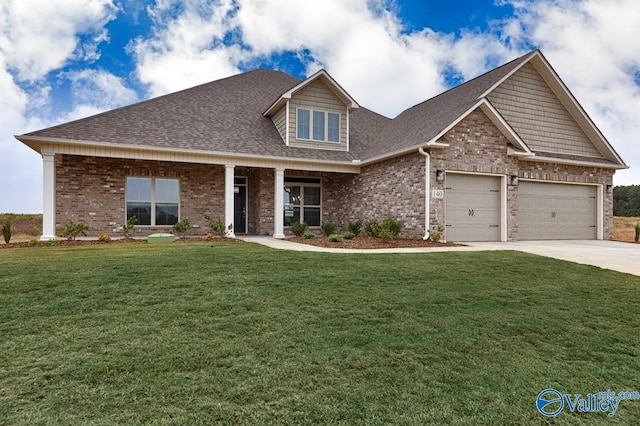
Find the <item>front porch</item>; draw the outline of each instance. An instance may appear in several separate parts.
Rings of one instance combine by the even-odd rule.
[[[354,173],[332,172],[281,167],[260,167],[231,164],[209,164],[113,158],[60,154],[43,155],[44,188],[43,241],[56,238],[61,228],[70,220],[88,224],[90,237],[104,233],[116,237],[122,233],[122,225],[133,215],[144,217],[135,227],[135,236],[144,236],[157,232],[169,232],[176,220],[188,219],[192,226],[191,235],[206,235],[209,231],[209,222],[220,220],[230,229],[228,236],[245,235],[267,235],[283,239],[290,223],[304,220],[312,226],[319,226],[325,220],[338,221],[341,209],[336,203],[341,199],[339,183]],[[176,187],[174,195],[164,187]],[[136,181],[136,192],[132,190],[132,180]]]

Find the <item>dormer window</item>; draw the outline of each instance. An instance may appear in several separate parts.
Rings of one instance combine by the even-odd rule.
[[[340,142],[340,114],[336,113],[297,108],[297,139],[319,141]]]

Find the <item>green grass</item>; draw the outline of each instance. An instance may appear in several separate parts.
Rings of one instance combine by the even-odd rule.
[[[640,390],[640,277],[514,252],[481,252],[396,255],[342,255],[275,251],[251,243],[217,243],[128,244],[0,250],[0,424],[431,424],[639,424],[640,401],[623,401],[613,419],[598,413],[563,413],[548,421],[535,410],[535,399],[539,391],[551,387],[567,393]]]

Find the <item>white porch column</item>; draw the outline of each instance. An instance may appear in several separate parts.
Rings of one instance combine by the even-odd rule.
[[[234,178],[234,171],[235,165],[231,164],[227,164],[225,167],[225,227],[227,227],[226,236],[230,238],[235,238],[234,227],[234,189],[235,185]],[[231,229],[229,229],[229,225],[232,225]]]
[[[55,216],[55,153],[43,150],[42,154],[43,162],[43,233],[39,240],[44,241],[53,240],[56,238],[55,225],[56,221]]]
[[[274,193],[275,197],[274,214],[274,231],[273,238],[285,238],[284,231],[284,168],[275,168],[275,184]]]

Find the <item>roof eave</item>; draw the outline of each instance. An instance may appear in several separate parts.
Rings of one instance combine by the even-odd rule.
[[[569,165],[609,169],[619,170],[628,169],[630,166],[609,163],[611,164],[597,162],[593,161],[582,160],[562,159],[553,157],[549,157],[538,154],[524,158],[522,160],[537,162],[541,162],[558,164]]]
[[[59,145],[70,146],[80,148],[85,148],[97,150],[102,149],[113,149],[132,152],[137,151],[142,152],[168,154],[191,155],[198,155],[210,158],[233,158],[241,160],[256,160],[273,161],[285,163],[303,163],[320,166],[323,165],[341,167],[347,170],[351,173],[358,173],[359,169],[360,163],[353,160],[349,161],[344,161],[326,160],[295,157],[286,157],[218,151],[194,150],[179,148],[170,148],[156,147],[145,145],[140,145],[122,144],[60,138],[44,137],[34,137],[26,135],[14,136],[23,143],[38,153],[42,153],[44,148]],[[98,153],[94,156],[100,156]]]

